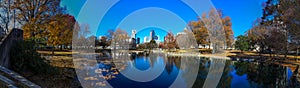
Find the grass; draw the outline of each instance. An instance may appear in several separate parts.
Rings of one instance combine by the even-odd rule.
[[[258,53],[254,51],[244,51],[242,54],[241,51],[237,50],[231,50],[229,51],[228,49],[227,54],[227,56],[259,56],[259,53]],[[300,59],[300,56],[291,55],[287,55],[287,59]],[[260,55],[264,57],[273,58],[271,57],[275,55],[276,54],[272,54],[272,56],[269,55],[271,54],[262,54]],[[286,55],[281,55],[283,54],[276,56],[274,57],[281,58],[286,58],[284,56]]]
[[[41,86],[42,88],[45,87],[64,88],[78,88],[81,86],[80,83],[76,77],[77,76],[74,68],[73,59],[70,55],[75,54],[76,54],[76,52],[66,51],[55,51],[55,55],[53,57],[52,55],[52,51],[41,51],[41,50],[37,52],[39,53],[46,58],[45,61],[52,66],[57,69],[58,69],[58,72],[54,74],[48,75],[40,75],[28,72],[21,72],[20,74],[29,80],[36,84]]]
[[[56,51],[55,50],[54,55],[67,55],[78,54],[78,52],[66,51]],[[37,52],[43,55],[52,55],[52,51],[44,51],[41,50],[37,51]]]

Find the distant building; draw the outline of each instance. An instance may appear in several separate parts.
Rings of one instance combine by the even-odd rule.
[[[146,35],[144,38],[144,43],[147,42],[148,42],[148,37]]]
[[[136,41],[137,41],[137,44],[140,44],[140,38],[138,37]]]
[[[158,36],[156,35],[154,30],[151,30],[150,33],[150,40],[158,40]]]
[[[176,36],[181,35],[185,35],[187,33],[183,32],[178,32]]]
[[[149,37],[147,36],[144,37],[144,42],[142,43],[150,42],[151,40],[155,40],[157,42],[161,42],[159,39],[159,37],[160,36],[156,35],[154,30],[151,30],[150,32],[150,36]]]
[[[155,34],[154,30],[151,30],[150,33],[150,40],[152,40],[154,35],[155,35]]]
[[[137,34],[136,30],[132,30],[131,38],[137,39],[136,38],[136,34]]]
[[[137,45],[136,40],[135,38],[131,38],[130,44],[130,48],[128,49],[132,49],[135,50]]]

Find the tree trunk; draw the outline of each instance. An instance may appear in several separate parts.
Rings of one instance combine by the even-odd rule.
[[[60,51],[62,51],[63,47],[62,43],[60,46]]]
[[[54,56],[54,48],[56,47],[52,46],[52,56]]]
[[[284,56],[285,60],[287,58],[288,50],[287,49]]]
[[[70,46],[69,50],[72,50],[72,44],[70,44]]]
[[[300,48],[297,48],[296,51],[296,61],[298,61],[298,58],[297,57],[299,52],[298,49]]]

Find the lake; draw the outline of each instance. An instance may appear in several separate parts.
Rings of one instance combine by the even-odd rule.
[[[147,56],[124,53],[119,53],[112,56],[115,59],[105,59],[97,57],[91,56],[86,55],[82,57],[89,58],[89,59],[74,63],[79,68],[76,71],[79,79],[83,87],[103,87],[126,88],[165,88],[169,87],[184,88],[188,88],[192,87],[195,88],[204,87],[209,88],[213,87],[224,88],[256,88],[293,87],[292,84],[299,84],[292,81],[291,82],[291,78],[293,73],[290,68],[274,64],[261,63],[255,62],[251,62],[233,61],[229,59],[221,58],[214,58],[195,56],[174,56],[162,53],[154,53]]]

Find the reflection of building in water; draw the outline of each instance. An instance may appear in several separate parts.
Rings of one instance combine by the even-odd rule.
[[[166,64],[165,68],[168,74],[172,73],[174,65],[174,60],[177,58],[173,57],[167,57]]]

